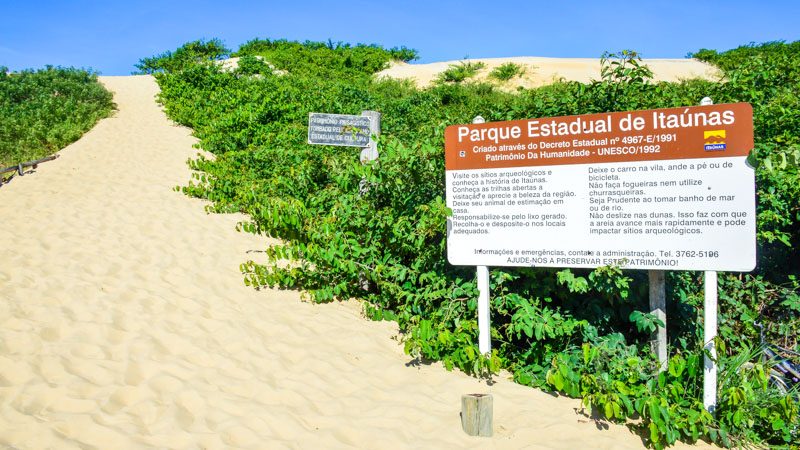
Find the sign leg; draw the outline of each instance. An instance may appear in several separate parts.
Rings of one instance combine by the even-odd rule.
[[[717,335],[717,271],[705,271],[705,279],[704,292],[705,296],[704,307],[704,348],[706,352],[704,359],[704,385],[703,394],[704,406],[707,411],[714,414],[716,409],[717,370],[716,355],[714,340]]]
[[[380,136],[381,120],[381,113],[376,111],[367,110],[361,112],[361,116],[368,117],[370,121],[370,134],[368,146],[362,148],[360,159],[362,163],[369,161],[373,161],[377,159],[379,155],[377,147],[377,143],[371,136]]]
[[[491,353],[490,325],[490,315],[489,272],[487,266],[477,266],[477,280],[479,292],[478,305],[479,348],[481,354],[485,355]]]

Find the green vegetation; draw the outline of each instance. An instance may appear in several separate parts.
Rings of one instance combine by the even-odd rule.
[[[208,61],[221,60],[227,58],[230,54],[230,50],[225,46],[223,42],[217,39],[213,39],[209,41],[200,40],[187,43],[180,47],[174,52],[168,51],[150,58],[143,58],[139,63],[134,65],[139,71],[132,74],[150,74],[162,71],[168,71],[170,72],[179,71],[200,61]]]
[[[486,64],[482,62],[462,61],[457,64],[450,64],[447,69],[437,75],[435,81],[438,83],[460,83],[467,79],[475,76],[478,72],[486,67]]]
[[[511,62],[506,62],[495,68],[490,72],[489,77],[493,78],[499,81],[508,81],[516,77],[522,76],[526,71],[525,66]]]
[[[397,321],[407,354],[443,361],[446,366],[484,377],[505,367],[519,383],[582,397],[585,405],[620,423],[634,417],[654,448],[704,438],[725,445],[756,444],[782,447],[799,442],[798,403],[766,384],[766,367],[758,361],[758,330],[752,322],[761,314],[769,340],[798,349],[800,298],[798,294],[800,203],[798,171],[800,43],[747,46],[721,53],[704,50],[694,56],[717,64],[726,74],[722,83],[699,80],[652,84],[650,72],[632,51],[603,55],[603,79],[592,83],[563,82],[510,94],[486,84],[442,83],[420,91],[405,81],[373,81],[372,74],[397,55],[379,47],[255,40],[243,45],[236,54],[261,55],[289,74],[248,77],[241,69],[227,74],[210,64],[201,62],[155,75],[162,90],[160,97],[172,119],[194,128],[203,148],[216,154],[214,161],[201,157],[188,163],[197,171],[183,193],[211,200],[210,212],[245,211],[251,218],[238,226],[243,231],[278,237],[285,243],[268,249],[269,263],[244,262],[241,267],[247,285],[303,289],[314,302],[361,297],[367,317]],[[604,266],[595,270],[497,268],[491,271],[493,352],[488,360],[478,355],[475,270],[446,263],[443,136],[446,125],[471,122],[478,113],[490,121],[696,105],[707,95],[717,103],[750,101],[755,115],[755,148],[750,159],[756,168],[758,267],[752,274],[720,273],[719,386],[716,418],[704,411],[702,403],[702,273],[668,272],[667,281],[670,369],[658,376],[647,334],[660,323],[649,314],[647,273]],[[362,166],[353,148],[306,145],[308,112],[357,114],[363,109],[383,112],[379,161]]]
[[[345,78],[349,79],[366,77],[387,67],[390,61],[395,60],[407,62],[418,58],[416,50],[408,49],[404,47],[387,49],[375,44],[368,45],[360,44],[353,46],[346,43],[329,41],[325,43],[308,41],[302,43],[284,40],[264,40],[256,38],[242,45],[232,56],[256,55],[261,56],[281,70],[296,74],[305,74],[319,78],[326,77]]]
[[[112,95],[98,82],[96,74],[81,69],[48,67],[39,71],[27,70],[20,73],[9,73],[6,67],[0,67],[0,168],[31,161],[50,155],[76,140],[92,127],[101,118],[107,117],[113,108]]]

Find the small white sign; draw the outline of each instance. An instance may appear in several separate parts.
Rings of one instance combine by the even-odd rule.
[[[370,133],[370,117],[363,116],[318,113],[309,113],[308,137],[307,144],[342,146],[364,147],[369,145]]]

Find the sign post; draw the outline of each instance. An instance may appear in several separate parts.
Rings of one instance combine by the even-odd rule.
[[[380,136],[381,120],[381,113],[376,111],[362,111],[361,116],[369,119],[369,128],[367,145],[363,146],[360,156],[360,160],[363,164],[368,161],[376,161],[379,155],[377,147],[377,143],[371,136]]]
[[[716,360],[716,353],[714,339],[717,334],[717,271],[705,271],[704,290],[704,349],[706,353],[704,357],[704,372],[703,395],[704,407],[709,413],[714,414],[716,409],[717,369]]]
[[[667,334],[666,300],[665,277],[665,271],[661,270],[648,270],[649,286],[649,298],[651,314],[663,323],[663,327],[658,327],[651,335],[651,345],[659,360],[659,367],[658,372],[662,372],[668,369]],[[701,101],[701,106],[713,105],[713,101],[708,97],[704,97]]]
[[[367,110],[362,112],[360,116],[322,113],[310,113],[307,144],[361,147],[359,159],[362,164],[377,160],[379,155],[376,142],[372,136],[380,136],[381,112]],[[359,284],[364,291],[369,291],[369,282],[365,274],[361,273],[359,279]],[[363,195],[369,188],[367,181],[362,179],[359,186],[359,195]]]
[[[491,321],[490,292],[489,271],[487,266],[480,265],[476,267],[477,273],[477,284],[479,293],[477,313],[478,317],[479,341],[479,352],[483,355],[490,356],[491,352]],[[478,115],[473,120],[473,124],[482,124],[486,121],[482,116]]]
[[[522,120],[449,126],[445,132],[447,206],[453,210],[448,224],[447,247],[449,262],[453,265],[594,268],[609,265],[649,271],[662,292],[654,292],[654,310],[663,310],[663,284],[658,281],[664,270],[751,271],[755,266],[755,170],[745,162],[753,144],[752,108],[747,103],[739,103]],[[479,271],[479,288],[484,285]]]
[[[704,407],[709,413],[714,414],[716,409],[717,369],[716,358],[715,339],[717,335],[717,317],[718,313],[717,298],[717,289],[718,283],[716,271],[705,271],[704,284],[704,348],[707,352],[704,356]],[[709,97],[704,97],[700,104],[704,106],[712,105],[714,101]]]

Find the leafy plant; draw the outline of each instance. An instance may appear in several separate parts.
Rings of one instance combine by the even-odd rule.
[[[250,76],[255,75],[269,75],[273,74],[273,71],[269,64],[262,59],[251,55],[245,55],[239,58],[237,70],[239,74]]]
[[[48,66],[40,70],[25,70],[19,73],[8,73],[7,68],[0,66],[0,168],[39,159],[52,154],[76,140],[92,127],[99,119],[109,116],[113,107],[112,96],[97,79],[97,74],[81,69]]]
[[[601,57],[601,81],[593,81],[592,86],[599,101],[598,105],[605,111],[614,111],[636,109],[640,106],[636,104],[627,104],[626,99],[632,97],[640,97],[647,94],[647,90],[653,77],[652,71],[645,65],[641,65],[641,58],[638,53],[632,50],[623,50],[616,53],[605,52]]]
[[[657,318],[655,315],[636,310],[631,312],[629,319],[635,324],[638,331],[651,333],[656,331],[657,327],[663,327],[665,326],[664,322]]]
[[[316,78],[332,77],[352,79],[361,78],[369,78],[372,74],[385,68],[392,60],[410,61],[418,58],[417,51],[404,47],[387,49],[375,44],[368,45],[360,44],[353,46],[347,43],[327,41],[327,42],[275,40],[261,39],[256,38],[242,45],[232,56],[260,56],[275,65],[277,69],[303,76],[310,76]]]
[[[636,51],[630,50],[623,50],[616,53],[605,52],[601,57],[601,76],[605,82],[618,86],[628,84],[647,83],[653,76],[652,71],[645,65],[640,64],[642,59]]]
[[[467,79],[475,76],[478,72],[486,67],[486,64],[482,62],[475,62],[466,60],[458,63],[449,65],[447,69],[436,75],[436,82],[441,83],[460,83]]]
[[[180,47],[174,52],[169,51],[149,58],[144,58],[134,65],[139,70],[133,74],[150,74],[167,71],[169,72],[180,71],[192,64],[202,61],[211,61],[224,59],[229,56],[230,51],[220,39],[213,39],[208,41],[203,40],[199,40],[187,43]]]
[[[519,77],[523,75],[526,71],[525,66],[511,62],[506,62],[495,68],[490,72],[489,77],[496,79],[500,81],[509,81],[515,77]]]

